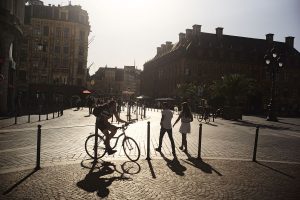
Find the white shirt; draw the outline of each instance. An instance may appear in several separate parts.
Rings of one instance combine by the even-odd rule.
[[[163,119],[162,123],[162,127],[166,129],[172,129],[172,126],[171,121],[173,116],[173,112],[171,110],[165,109],[167,110],[162,110]]]

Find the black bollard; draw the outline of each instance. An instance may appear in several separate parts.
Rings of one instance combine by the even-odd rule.
[[[196,158],[201,159],[201,150],[202,136],[202,125],[200,122],[199,127],[199,138],[198,142],[199,140],[198,145],[198,157]]]
[[[94,161],[92,162],[97,163],[97,158],[98,144],[98,133],[97,122],[95,125],[95,141],[94,156]]]
[[[145,106],[144,109],[144,116],[142,117],[146,118],[146,112],[147,108]]]
[[[39,170],[41,168],[40,165],[40,160],[41,144],[41,125],[38,125],[37,138],[37,150],[36,165],[35,170]]]
[[[17,124],[17,113],[15,113],[15,124]]]
[[[150,123],[148,120],[147,125],[147,155],[146,160],[151,160],[150,155]]]
[[[253,156],[252,161],[255,162],[256,161],[256,157],[257,147],[258,140],[259,126],[257,126],[256,129],[255,141],[254,146]]]
[[[53,119],[55,116],[54,117],[55,113],[53,110]]]
[[[28,115],[28,123],[30,123],[30,112]]]

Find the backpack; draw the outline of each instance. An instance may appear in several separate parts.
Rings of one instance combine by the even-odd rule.
[[[100,115],[104,109],[104,107],[102,106],[98,106],[94,108],[92,114],[96,117],[100,116]]]

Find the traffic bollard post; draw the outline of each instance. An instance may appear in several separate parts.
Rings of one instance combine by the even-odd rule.
[[[256,162],[256,158],[257,146],[258,140],[259,126],[257,126],[256,129],[255,141],[254,145],[253,156],[252,161],[255,162]]]
[[[147,155],[146,160],[151,160],[150,155],[150,123],[148,120],[147,125]]]
[[[95,146],[94,151],[94,161],[92,162],[97,163],[97,158],[98,144],[98,133],[97,122],[95,125],[95,144],[94,148]]]
[[[197,158],[200,159],[201,159],[201,151],[202,137],[202,125],[200,122],[199,127],[199,133],[198,148],[198,154]]]
[[[35,170],[39,170],[41,168],[40,165],[40,161],[41,145],[41,125],[38,125],[37,138],[37,150],[36,165]]]

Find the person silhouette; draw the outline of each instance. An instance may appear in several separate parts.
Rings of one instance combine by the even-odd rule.
[[[173,112],[171,111],[167,102],[164,102],[163,105],[162,115],[160,123],[161,126],[159,140],[159,144],[157,148],[155,150],[159,152],[161,152],[162,142],[165,132],[167,132],[170,140],[172,149],[172,153],[174,157],[174,159],[178,159],[177,158],[175,150],[175,145],[172,132],[172,126],[171,121],[173,117]]]

